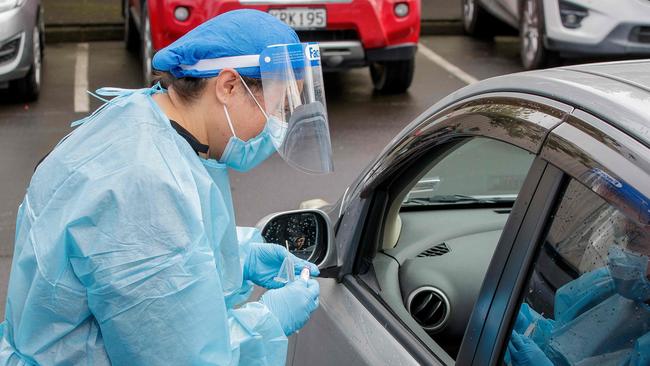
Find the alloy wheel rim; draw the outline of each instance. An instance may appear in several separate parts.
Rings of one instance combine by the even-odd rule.
[[[534,0],[528,0],[525,4],[523,15],[522,36],[524,55],[525,59],[530,62],[534,59],[538,51],[540,45],[539,22],[539,16],[536,10]]]
[[[130,16],[130,12],[128,9],[128,1],[125,1],[123,5],[125,9],[124,14],[124,26],[125,24],[124,37],[125,41],[129,42],[128,41],[130,30],[130,20],[131,22]]]
[[[152,45],[149,16],[145,16],[144,33],[144,53],[143,58],[145,63],[144,70],[145,76],[144,74],[145,82],[149,85],[151,80],[152,64],[151,66],[152,58]]]
[[[466,26],[470,24],[474,16],[475,8],[475,0],[464,0],[463,3],[463,12],[464,16],[463,19],[465,23]]]
[[[41,67],[42,69],[41,60],[41,55],[40,34],[40,30],[37,24],[34,28],[32,40],[33,42],[33,58],[35,78],[35,83],[39,88],[41,84]]]

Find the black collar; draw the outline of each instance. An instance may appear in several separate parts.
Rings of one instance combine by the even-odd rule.
[[[169,120],[172,126],[180,136],[184,138],[198,155],[199,153],[208,154],[209,146],[203,144],[195,137],[188,131],[175,121],[173,120]]]

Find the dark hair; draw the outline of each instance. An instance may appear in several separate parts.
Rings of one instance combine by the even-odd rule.
[[[204,90],[207,83],[207,79],[203,78],[187,77],[177,78],[169,72],[156,71],[154,71],[153,80],[154,84],[159,83],[165,89],[173,88],[177,95],[186,102],[191,102],[199,98],[201,94]],[[261,79],[258,79],[242,76],[242,78],[248,87],[254,92],[258,91],[262,89],[262,84]]]

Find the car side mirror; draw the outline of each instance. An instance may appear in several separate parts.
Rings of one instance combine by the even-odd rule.
[[[333,240],[333,232],[331,223],[327,214],[320,210],[316,209],[303,209],[270,214],[258,222],[257,227],[261,232],[263,237],[267,243],[272,243],[288,247],[289,251],[298,257],[309,261],[318,265],[324,263],[328,256]]]

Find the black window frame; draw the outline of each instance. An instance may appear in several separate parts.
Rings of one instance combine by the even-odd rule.
[[[498,300],[492,304],[485,321],[475,357],[464,364],[483,365],[500,365],[515,317],[523,298],[523,294],[535,261],[537,252],[541,249],[552,221],[552,214],[562,199],[565,187],[572,180],[578,181],[618,210],[629,213],[631,205],[625,203],[625,197],[604,197],[587,177],[586,172],[593,168],[597,168],[612,176],[629,183],[634,187],[642,190],[645,197],[650,197],[650,188],[642,183],[650,181],[650,149],[642,143],[608,123],[577,108],[566,121],[554,129],[548,137],[539,157],[548,163],[548,168],[543,177],[540,189],[531,202],[531,209],[525,218],[513,250],[509,253],[505,271],[496,293]],[[539,205],[534,211],[534,205]]]

